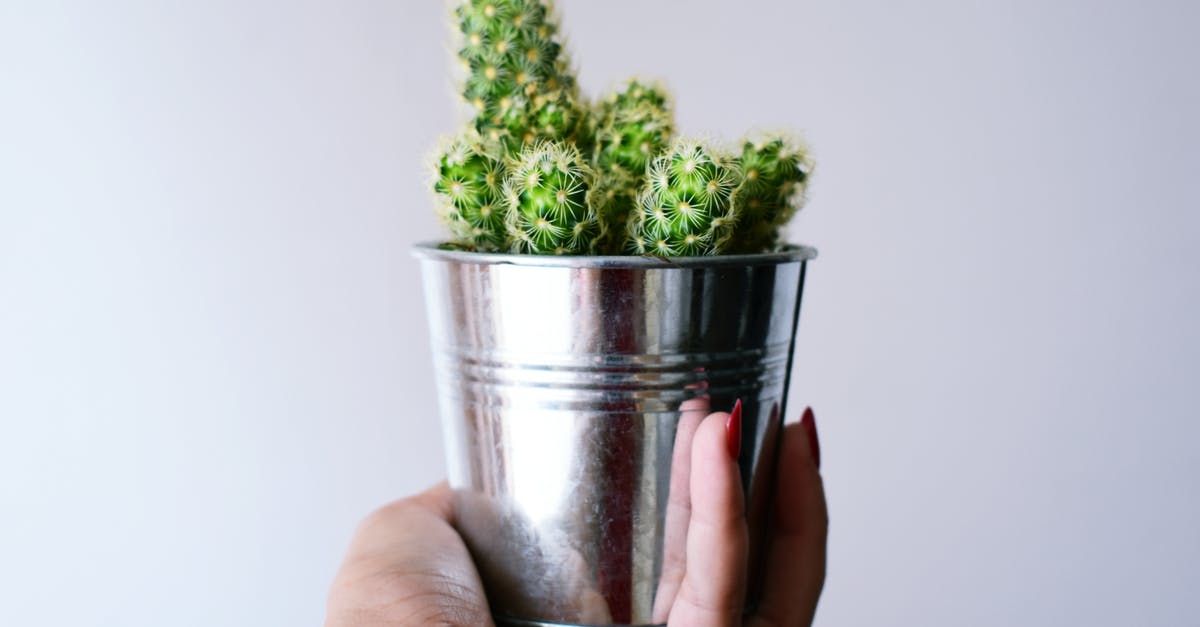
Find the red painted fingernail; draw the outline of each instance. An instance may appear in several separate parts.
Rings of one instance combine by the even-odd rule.
[[[738,399],[728,417],[726,425],[727,449],[732,459],[737,460],[740,454],[742,434],[742,405],[740,399]]]
[[[815,423],[815,416],[811,407],[808,407],[803,414],[801,423],[807,435],[811,450],[812,458],[818,470],[820,467],[821,456],[820,451],[820,446]]]

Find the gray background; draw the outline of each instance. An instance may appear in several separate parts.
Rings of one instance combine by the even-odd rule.
[[[666,77],[677,95],[680,128],[734,140],[752,126],[805,129],[820,161],[810,206],[794,224],[794,238],[822,249],[808,285],[790,413],[816,407],[832,517],[829,577],[818,625],[1195,625],[1200,574],[1200,427],[1196,387],[1200,365],[1200,205],[1197,201],[1200,8],[1190,1],[727,1],[572,0],[560,3],[584,88],[594,95],[629,74]],[[325,590],[355,522],[372,507],[440,479],[442,458],[412,241],[439,237],[420,164],[429,146],[456,126],[443,5],[427,1],[5,1],[0,13],[0,625],[311,626],[321,621]]]

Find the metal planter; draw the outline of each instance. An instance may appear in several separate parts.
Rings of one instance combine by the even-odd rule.
[[[692,258],[535,256],[469,253],[421,245],[414,250],[422,269],[450,482],[456,493],[456,524],[477,563],[499,625],[643,625],[665,623],[667,600],[656,598],[664,566],[681,546],[687,523],[669,515],[672,490],[687,489],[686,454],[695,425],[710,410],[728,411],[737,398],[743,401],[743,443],[740,460],[751,534],[751,573],[757,572],[771,489],[777,434],[786,398],[807,261],[817,254],[812,248],[792,246],[779,253]],[[751,602],[758,585],[751,578]]]

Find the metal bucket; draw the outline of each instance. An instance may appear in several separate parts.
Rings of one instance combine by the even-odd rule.
[[[441,250],[432,244],[414,249],[422,268],[450,483],[455,492],[456,524],[476,562],[499,625],[647,625],[665,622],[670,600],[657,597],[664,568],[682,552],[687,522],[668,515],[671,490],[686,490],[688,464],[675,462],[687,449],[696,424],[709,411],[728,411],[739,397],[743,404],[743,445],[739,460],[751,534],[751,574],[759,571],[780,419],[784,411],[806,265],[817,251],[797,246],[772,254],[684,258],[505,255]],[[749,598],[752,604],[759,586],[752,575]]]

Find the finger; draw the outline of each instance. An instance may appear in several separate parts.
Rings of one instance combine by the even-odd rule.
[[[776,485],[775,508],[763,594],[756,614],[748,625],[811,625],[825,577],[828,517],[823,485],[818,466],[815,420],[810,409],[805,412],[803,422],[788,425],[783,432]]]
[[[694,438],[691,460],[691,513],[686,542],[686,571],[670,613],[668,624],[677,627],[728,627],[739,623],[743,610],[748,535],[744,512],[744,500],[738,468],[729,451],[726,432],[728,414],[716,413],[708,416],[701,424]]]
[[[483,588],[468,551],[451,524],[452,493],[444,483],[423,493],[381,508],[366,518],[356,532],[344,562],[335,579],[329,594],[326,627],[370,627],[403,624],[492,625]]]
[[[668,502],[664,522],[663,566],[659,585],[655,598],[652,619],[655,623],[665,623],[685,573],[686,561],[686,539],[691,510],[690,485],[691,454],[695,432],[711,408],[710,398],[706,395],[683,402],[680,407],[681,415],[677,425],[671,465]]]

